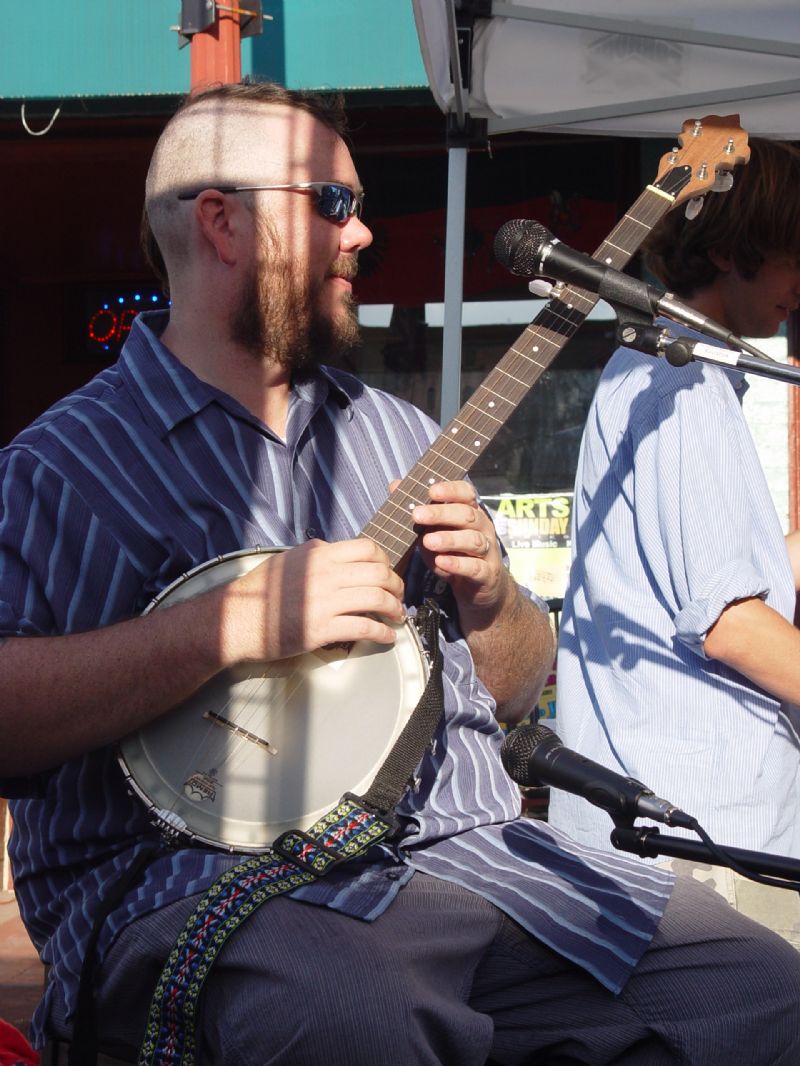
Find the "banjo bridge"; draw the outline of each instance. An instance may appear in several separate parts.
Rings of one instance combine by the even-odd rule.
[[[264,749],[272,755],[278,755],[278,749],[266,740],[236,724],[236,723],[212,710],[208,710],[204,712],[203,717],[211,721],[216,725],[226,728],[237,735]]]

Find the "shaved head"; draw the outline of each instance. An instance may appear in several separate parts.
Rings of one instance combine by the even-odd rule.
[[[179,270],[188,252],[187,203],[177,200],[177,194],[225,185],[263,184],[285,182],[289,173],[300,173],[310,163],[304,156],[309,143],[308,126],[318,126],[314,140],[318,145],[321,134],[329,138],[332,146],[345,135],[345,121],[340,97],[330,100],[310,94],[296,93],[271,83],[222,85],[188,97],[164,129],[156,145],[146,179],[142,237],[145,250],[157,274]]]
[[[358,340],[358,321],[350,283],[357,273],[357,251],[371,241],[371,234],[356,216],[338,221],[319,214],[312,191],[262,188],[335,180],[355,190],[361,186],[345,140],[343,112],[316,98],[262,83],[224,86],[188,98],[166,126],[156,146],[147,175],[143,240],[152,264],[168,276],[172,307],[170,319],[205,323],[212,330],[224,322],[223,332],[236,350],[261,362],[299,372],[353,345]]]

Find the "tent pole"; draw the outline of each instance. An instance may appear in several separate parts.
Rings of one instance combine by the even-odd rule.
[[[443,339],[440,420],[442,426],[447,425],[461,407],[460,397],[461,369],[461,341],[463,282],[464,233],[465,228],[467,147],[449,146],[448,151],[448,182],[446,224]]]
[[[788,452],[789,498],[788,531],[800,530],[800,389],[789,389],[789,429]],[[787,325],[788,359],[790,364],[796,366],[800,365],[800,316],[795,310],[789,317]],[[800,596],[798,596],[798,606],[794,623],[800,623]]]

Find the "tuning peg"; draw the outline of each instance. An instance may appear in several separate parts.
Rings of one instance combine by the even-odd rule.
[[[685,217],[690,220],[694,219],[700,212],[702,208],[704,200],[704,196],[700,196],[689,200],[685,209]]]
[[[724,171],[718,171],[716,177],[715,181],[711,188],[711,192],[727,192],[733,187],[734,181],[734,177],[730,172]]]
[[[528,284],[529,291],[535,296],[548,299],[552,294],[555,286],[543,279],[533,279]]]

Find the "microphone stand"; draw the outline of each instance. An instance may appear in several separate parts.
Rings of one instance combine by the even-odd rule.
[[[786,382],[793,385],[800,385],[800,367],[785,364],[772,360],[762,352],[758,356],[748,355],[743,352],[704,343],[686,335],[673,336],[667,329],[651,324],[647,324],[627,318],[620,320],[617,335],[620,344],[657,357],[663,357],[672,365],[678,367],[683,366],[694,360],[757,374]]]
[[[772,882],[779,887],[797,890],[800,879],[800,860],[785,856],[775,855],[719,845],[719,853],[710,849],[707,845],[681,837],[661,834],[657,827],[637,827],[631,824],[617,823],[610,839],[615,848],[646,858],[652,858],[661,855],[700,861],[713,865],[733,867],[740,867],[746,872],[776,877],[795,883],[782,885]]]

